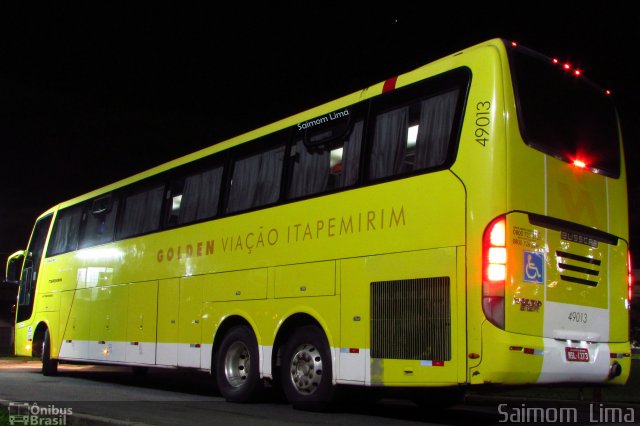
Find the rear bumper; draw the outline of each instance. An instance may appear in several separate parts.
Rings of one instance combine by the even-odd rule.
[[[599,384],[625,384],[629,375],[631,363],[629,342],[617,343],[593,343],[574,341],[568,341],[510,333],[499,329],[486,321],[482,326],[483,345],[482,360],[478,366],[470,369],[470,383],[475,384],[486,383],[519,384],[586,383]],[[573,354],[567,355],[567,348],[574,348],[569,350]],[[575,360],[568,360],[569,356]]]

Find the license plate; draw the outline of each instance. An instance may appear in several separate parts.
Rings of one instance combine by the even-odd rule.
[[[589,354],[588,349],[584,348],[578,348],[566,347],[565,350],[566,360],[570,362],[589,362]]]

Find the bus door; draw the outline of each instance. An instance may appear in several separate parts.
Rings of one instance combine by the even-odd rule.
[[[19,288],[16,318],[17,327],[21,328],[25,326],[23,323],[31,318],[33,312],[39,269],[44,251],[46,239],[53,216],[49,215],[36,222],[32,236],[25,257]],[[27,339],[32,339],[32,332],[27,332]]]

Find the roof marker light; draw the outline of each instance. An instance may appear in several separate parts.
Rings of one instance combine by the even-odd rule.
[[[606,95],[611,95],[612,92],[610,91],[612,90],[606,89],[605,92]]]
[[[564,69],[569,70],[571,69],[571,65],[569,63],[565,63],[563,67]]]
[[[577,159],[573,161],[573,165],[580,168],[584,168],[586,167],[586,163],[578,159]]]
[[[552,61],[554,64],[558,64],[559,62],[560,61],[556,58],[553,58]]]
[[[513,47],[517,47],[519,45],[515,42],[511,42],[511,44]]]
[[[574,71],[574,73],[576,76],[580,76],[581,74],[581,70],[577,69]]]

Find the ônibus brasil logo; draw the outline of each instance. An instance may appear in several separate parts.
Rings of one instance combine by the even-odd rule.
[[[51,404],[45,406],[41,406],[36,403],[18,402],[11,402],[8,407],[9,421],[9,425],[36,425],[40,426],[67,425],[68,416],[73,415],[72,408],[61,408]]]

